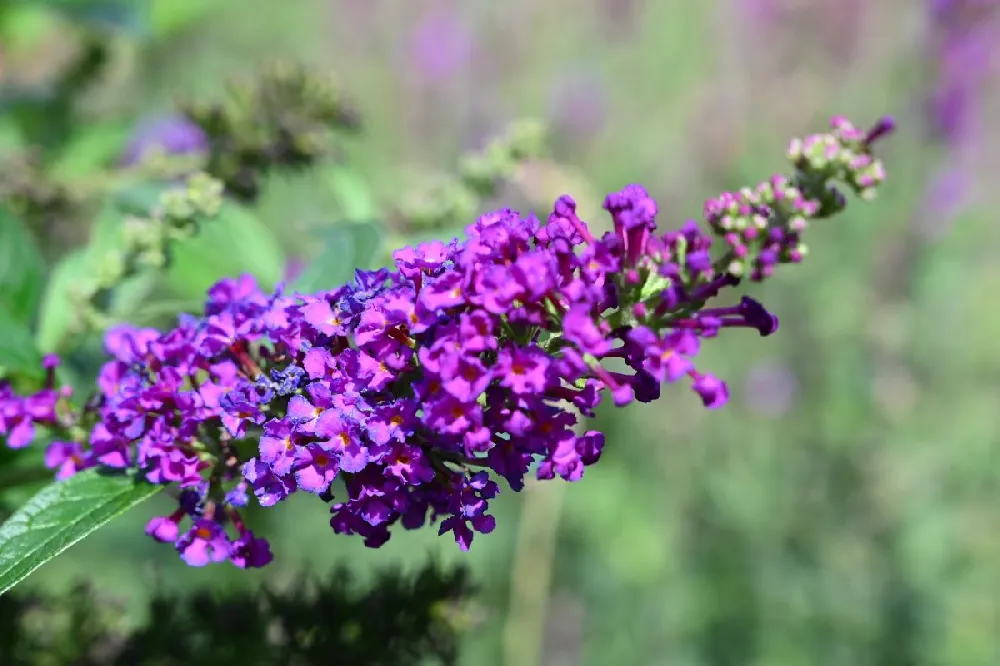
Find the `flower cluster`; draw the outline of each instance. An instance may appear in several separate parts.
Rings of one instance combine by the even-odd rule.
[[[745,276],[761,281],[780,263],[798,262],[805,252],[800,240],[807,222],[842,210],[846,198],[830,184],[839,180],[865,197],[884,177],[869,147],[892,126],[882,122],[867,134],[836,118],[831,132],[792,143],[789,154],[797,173],[707,202],[705,230],[691,220],[678,231],[658,232],[656,203],[638,184],[609,195],[603,205],[613,220],[614,230],[596,239],[568,196],[560,197],[546,222],[506,209],[480,217],[459,240],[430,242],[394,252],[395,270],[357,271],[354,283],[313,295],[261,292],[250,277],[222,281],[210,290],[202,317],[185,316],[168,332],[122,326],[109,331],[105,344],[111,359],[100,372],[97,395],[75,428],[88,427],[87,439],[52,443],[48,462],[63,475],[91,466],[139,469],[149,482],[179,488],[177,512],[149,521],[147,534],[173,545],[192,566],[227,559],[239,567],[261,566],[271,560],[269,545],[246,529],[238,511],[253,497],[262,506],[273,506],[298,491],[329,501],[333,532],[360,535],[371,548],[387,542],[396,523],[409,530],[436,522],[466,550],[476,534],[495,529],[488,503],[500,492],[495,477],[519,491],[533,467],[536,478],[575,481],[602,456],[604,434],[580,427],[578,414],[590,417],[606,392],[617,406],[658,399],[663,383],[686,383],[708,409],[720,407],[729,399],[726,383],[695,364],[701,344],[728,328],[749,328],[766,337],[778,329],[778,319],[750,296],[729,307],[713,301]]]
[[[56,379],[55,372],[60,360],[54,355],[46,355],[42,361],[46,376],[44,385],[41,389],[26,396],[19,395],[8,382],[0,379],[0,435],[6,439],[7,446],[13,449],[21,449],[32,443],[36,436],[37,427],[58,426],[64,422],[60,415],[66,405],[66,400],[73,394],[70,386],[55,389]],[[59,477],[64,478],[71,474],[67,473]]]

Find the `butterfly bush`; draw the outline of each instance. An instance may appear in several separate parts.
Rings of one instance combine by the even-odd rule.
[[[70,409],[67,389],[55,389],[55,357],[45,359],[50,376],[43,391],[24,397],[0,388],[0,429],[11,447],[27,446],[39,424],[59,434],[47,447],[46,462],[60,480],[89,467],[134,469],[149,482],[174,487],[177,510],[148,521],[147,535],[174,546],[186,563],[196,566],[226,560],[239,567],[261,567],[273,558],[267,541],[250,532],[239,512],[253,499],[261,506],[272,507],[299,491],[329,503],[332,531],[361,537],[369,548],[384,545],[396,524],[411,530],[433,522],[466,550],[477,533],[491,533],[496,523],[488,508],[502,480],[515,492],[523,488],[528,475],[577,481],[600,458],[606,442],[603,433],[582,427],[578,415],[591,416],[605,394],[618,406],[659,399],[663,383],[686,385],[707,409],[721,408],[729,399],[727,384],[697,363],[700,345],[730,329],[752,329],[764,337],[778,330],[778,318],[752,297],[725,298],[741,281],[760,282],[780,264],[797,263],[807,254],[801,238],[810,221],[838,214],[847,202],[836,182],[869,200],[884,177],[882,164],[871,155],[871,144],[893,128],[886,119],[866,133],[835,117],[830,132],[792,141],[788,153],[795,172],[705,202],[703,227],[692,221],[666,234],[657,230],[657,204],[639,184],[608,195],[604,203],[614,230],[596,238],[568,195],[559,198],[546,222],[506,209],[484,215],[466,228],[465,238],[401,248],[394,253],[395,270],[358,270],[354,283],[316,294],[261,291],[250,276],[223,280],[210,289],[202,316],[181,315],[175,328],[165,332],[119,324],[104,336],[109,359],[99,373],[96,392],[79,413]]]

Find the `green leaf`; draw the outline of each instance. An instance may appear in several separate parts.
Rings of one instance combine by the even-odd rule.
[[[21,148],[23,144],[18,126],[11,117],[4,115],[0,115],[0,152],[4,152],[8,151],[13,152]],[[3,102],[2,95],[0,95],[0,114],[3,114]]]
[[[216,0],[152,0],[151,15],[152,28],[156,37],[160,39],[172,36],[214,12],[220,8],[220,2]]]
[[[110,521],[160,491],[164,487],[138,481],[131,475],[111,475],[91,469],[83,471],[64,481],[52,484],[39,492],[0,527],[0,596],[34,571]]]
[[[73,289],[86,281],[93,272],[95,262],[101,260],[89,245],[69,253],[55,266],[50,276],[42,303],[35,340],[38,349],[45,353],[56,352],[72,322],[73,312],[76,307],[73,297]],[[109,314],[115,318],[129,319],[129,314],[135,312],[138,306],[145,302],[156,286],[157,276],[153,273],[143,273],[124,282],[113,292]]]
[[[131,184],[113,193],[112,200],[113,210],[117,211],[119,217],[124,213],[145,217],[149,216],[152,210],[161,203],[164,193],[172,189],[183,188],[175,183],[170,183],[154,181],[147,181]]]
[[[344,165],[338,164],[329,170],[328,182],[340,208],[341,218],[351,221],[360,221],[371,220],[380,218],[380,213],[377,202],[371,189],[360,174]]]
[[[91,124],[85,129],[78,131],[63,149],[57,161],[52,167],[52,175],[58,179],[72,179],[90,174],[112,162],[121,152],[129,136],[131,128],[119,122],[108,122],[100,124]]]
[[[27,324],[31,323],[37,309],[45,277],[45,262],[32,235],[22,221],[5,208],[0,205],[0,304],[7,310],[7,315]]]
[[[22,1],[18,3],[0,3],[0,8],[3,20],[0,24],[0,38],[6,49],[13,53],[22,52],[41,43],[50,32],[55,24],[54,16],[47,11],[43,4]]]
[[[172,264],[165,275],[167,284],[177,295],[195,298],[203,297],[208,289],[220,279],[248,273],[256,277],[262,289],[272,289],[282,277],[285,260],[280,244],[273,232],[248,209],[232,202],[226,202],[217,218],[205,221],[199,228],[195,236],[179,242],[174,246]]]
[[[72,298],[72,289],[86,279],[89,265],[87,249],[78,249],[64,256],[54,267],[49,277],[42,302],[35,339],[38,349],[44,353],[51,353],[56,351],[72,321],[73,313],[76,307]]]
[[[123,247],[122,227],[127,215],[146,217],[160,202],[165,191],[179,186],[171,183],[145,181],[131,184],[115,192],[98,216],[91,231],[90,241],[86,249],[88,270],[93,271],[111,250]],[[154,270],[146,270],[120,284],[113,293],[110,314],[120,316],[130,314],[155,288],[160,278]]]
[[[355,269],[360,268],[365,269],[372,268],[382,243],[382,233],[379,225],[371,222],[355,222],[342,224],[330,228],[324,233],[321,252],[290,285],[291,290],[301,293],[312,293],[332,289],[352,281]]]
[[[10,315],[0,305],[0,377],[15,375],[36,378],[41,378],[44,374],[41,363],[41,356],[38,351],[30,329]]]
[[[75,306],[72,290],[90,279],[107,253],[122,245],[121,231],[126,211],[141,215],[147,213],[156,203],[167,185],[160,183],[143,183],[130,186],[116,193],[98,215],[91,232],[89,244],[66,255],[55,266],[49,277],[40,311],[36,341],[39,349],[47,353],[56,351],[71,323]],[[116,318],[128,318],[155,288],[160,278],[154,271],[147,271],[124,282],[114,292],[109,314]],[[206,226],[211,227],[216,221],[207,221]]]
[[[102,261],[109,251],[123,248],[122,228],[126,213],[144,215],[150,208],[140,206],[138,202],[157,195],[163,190],[144,185],[132,187],[116,193],[105,203],[97,215],[90,230],[89,241],[85,249],[90,266],[96,269],[97,264]],[[150,194],[149,191],[156,191],[156,195]]]

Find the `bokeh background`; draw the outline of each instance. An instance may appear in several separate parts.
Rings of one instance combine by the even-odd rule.
[[[853,0],[291,0],[157,0],[115,39],[113,74],[88,101],[87,121],[112,138],[146,116],[164,113],[176,96],[212,95],[226,79],[276,57],[297,59],[337,75],[364,117],[365,130],[346,147],[348,159],[386,202],[401,195],[414,174],[443,171],[520,117],[540,118],[550,127],[551,156],[521,170],[509,201],[544,212],[558,194],[571,193],[586,217],[600,224],[603,193],[640,181],[659,199],[663,226],[698,216],[705,198],[781,171],[788,137],[824,129],[829,116],[842,112],[864,126],[889,112],[901,128],[880,150],[891,176],[875,202],[810,231],[808,261],[780,272],[756,294],[782,318],[781,332],[767,339],[735,334],[705,346],[703,365],[729,381],[733,400],[725,410],[708,413],[684,389],[668,390],[657,404],[601,412],[609,443],[603,458],[578,484],[551,482],[501,496],[497,529],[465,554],[430,530],[398,534],[377,552],[328,531],[324,505],[297,498],[261,517],[278,558],[272,567],[244,573],[225,566],[189,571],[171,551],[140,536],[145,519],[170,505],[142,506],[34,574],[27,583],[58,590],[84,575],[139,610],[152,583],[183,588],[250,586],[347,561],[361,573],[394,563],[416,568],[429,556],[470,562],[480,586],[480,621],[466,637],[465,662],[473,666],[668,665],[994,666],[1000,662],[1000,317],[990,293],[1000,286],[1000,228],[995,215],[1000,198],[1000,61],[1000,4],[991,1]],[[270,180],[256,212],[283,251],[294,257],[332,220],[328,192],[310,176]],[[23,10],[7,21],[0,48],[0,83],[44,78],[74,48],[67,27],[44,12]],[[47,239],[54,253],[88,230],[56,226]],[[0,146],[10,147],[10,128],[0,125]]]

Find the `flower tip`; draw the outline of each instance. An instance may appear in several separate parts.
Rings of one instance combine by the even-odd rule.
[[[575,214],[576,208],[576,202],[571,196],[564,194],[557,199],[554,206],[554,212],[561,217],[569,218]]]
[[[880,118],[877,122],[868,132],[865,138],[864,142],[866,146],[872,145],[875,141],[888,135],[895,131],[896,127],[896,122],[894,118],[888,115]]]
[[[696,372],[691,374],[695,381],[694,381],[691,388],[698,394],[706,408],[712,410],[720,408],[728,402],[729,398],[729,392],[728,385],[723,381],[713,375],[707,374],[701,374]]]
[[[766,337],[775,333],[779,329],[780,321],[777,315],[771,314],[770,313],[768,325],[758,329],[761,337]]]

